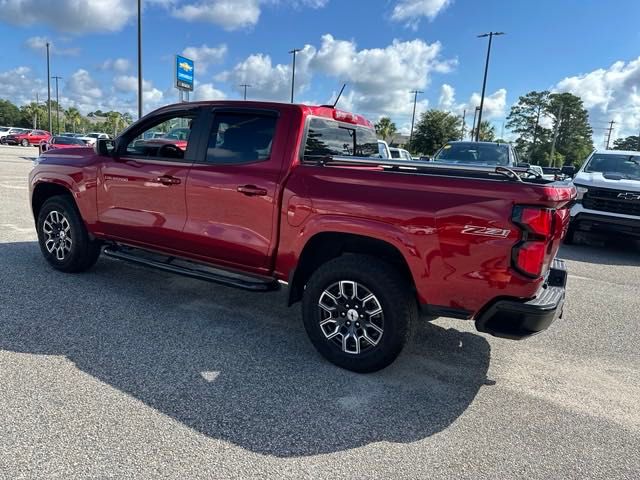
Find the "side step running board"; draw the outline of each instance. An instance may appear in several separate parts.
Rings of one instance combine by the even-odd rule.
[[[278,282],[274,279],[254,277],[227,271],[175,257],[158,254],[144,250],[135,248],[115,246],[109,246],[104,249],[104,255],[114,258],[189,277],[212,282],[223,285],[254,291],[273,291],[279,288]]]

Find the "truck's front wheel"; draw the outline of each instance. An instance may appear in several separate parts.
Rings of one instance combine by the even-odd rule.
[[[303,299],[303,317],[305,328],[315,348],[327,359],[340,367],[357,372],[372,372],[382,369],[394,361],[401,351],[408,337],[411,322],[417,318],[417,305],[407,282],[394,267],[373,257],[362,255],[348,255],[331,260],[315,271],[306,286]]]
[[[37,230],[40,248],[46,260],[56,269],[66,272],[80,272],[86,270],[95,264],[100,254],[101,246],[98,241],[90,239],[83,221],[72,199],[66,196],[55,196],[48,199],[43,205],[39,213],[37,221]]]

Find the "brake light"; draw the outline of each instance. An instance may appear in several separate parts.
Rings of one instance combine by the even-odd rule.
[[[341,121],[354,124],[357,124],[357,116],[351,113],[339,110],[333,110],[333,118],[338,121]]]
[[[514,222],[523,227],[531,233],[541,236],[546,237],[552,233],[553,215],[553,211],[549,209],[536,208],[532,207],[521,207],[519,206],[514,209]]]
[[[541,275],[545,257],[546,247],[546,243],[539,241],[529,242],[524,243],[517,248],[516,266],[521,272],[533,277],[537,277]]]
[[[512,260],[514,268],[525,275],[536,278],[542,274],[546,263],[550,262],[552,258],[550,244],[554,236],[555,220],[557,215],[555,210],[540,207],[514,206],[512,221],[522,229],[522,240],[513,247]]]

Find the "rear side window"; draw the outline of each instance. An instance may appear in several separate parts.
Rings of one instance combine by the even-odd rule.
[[[359,126],[342,123],[328,119],[316,118],[310,119],[304,154],[305,159],[312,160],[327,156],[349,156],[372,157],[380,157],[376,135],[373,130]]]
[[[206,162],[216,164],[236,164],[251,163],[270,159],[272,145],[277,121],[277,117],[266,112],[247,113],[243,112],[220,112],[215,114],[214,120],[208,143]]]
[[[391,150],[391,157],[393,158],[397,158],[397,159],[401,158],[400,153],[400,151],[396,150]]]

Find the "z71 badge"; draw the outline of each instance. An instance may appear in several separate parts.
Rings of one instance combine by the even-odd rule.
[[[489,227],[483,227],[471,225],[465,225],[462,230],[463,234],[475,235],[492,237],[499,238],[507,238],[512,230]]]

